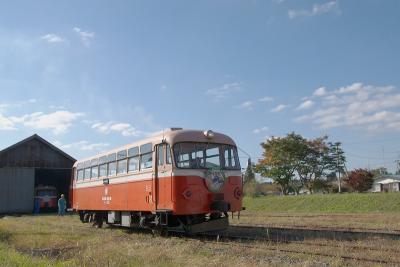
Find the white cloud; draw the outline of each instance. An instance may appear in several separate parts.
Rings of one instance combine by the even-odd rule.
[[[325,87],[321,87],[317,89],[316,89],[313,94],[315,96],[323,96],[327,94],[326,88]]]
[[[15,123],[9,118],[0,113],[0,130],[15,130]]]
[[[252,110],[253,108],[254,103],[251,101],[246,101],[242,103],[238,106],[238,107],[242,109]]]
[[[123,135],[124,136],[138,136],[142,133],[130,124],[128,123],[121,123],[107,122],[105,123],[96,123],[92,125],[92,129],[94,129],[99,132],[104,134],[108,134],[111,132],[117,132]]]
[[[61,142],[57,141],[52,142],[53,144],[61,149],[80,150],[88,151],[97,150],[101,150],[109,146],[109,143],[102,143],[104,142],[96,143],[92,143],[88,141],[84,140],[80,141],[67,144],[62,144]]]
[[[81,113],[75,113],[63,110],[65,111],[54,111],[56,112],[46,114],[42,112],[37,112],[25,115],[21,117],[9,117],[14,123],[18,123],[23,125],[29,128],[41,130],[51,130],[55,134],[60,134],[64,133],[71,127],[73,122],[85,114]]]
[[[346,94],[351,93],[358,92],[362,90],[363,90],[363,84],[361,83],[353,83],[353,84],[348,86],[339,88],[340,89],[335,90],[336,93],[342,94]]]
[[[335,10],[337,10],[338,6],[337,1],[329,1],[329,2],[322,4],[314,4],[311,10],[299,9],[292,9],[288,11],[288,15],[290,19],[299,18],[297,17],[313,16],[331,12]]]
[[[237,82],[233,82],[235,83],[227,83],[221,86],[221,87],[209,89],[206,91],[206,95],[207,95],[214,98],[213,100],[216,101],[226,98],[235,92],[241,91],[241,88],[239,83]]]
[[[266,96],[258,100],[261,102],[272,102],[274,99],[272,97]]]
[[[47,34],[40,37],[43,41],[45,41],[49,43],[60,43],[65,42],[65,39],[55,34],[49,33],[51,34]]]
[[[267,132],[269,129],[268,127],[264,126],[263,127],[255,129],[253,131],[254,134],[259,134],[263,132]]]
[[[87,47],[89,47],[91,44],[93,38],[95,37],[95,33],[93,32],[84,31],[77,27],[74,27],[73,30],[75,32],[78,34],[83,44]]]
[[[284,110],[287,106],[288,105],[281,104],[277,106],[270,111],[273,112],[280,112]]]
[[[369,131],[400,130],[400,94],[393,92],[395,88],[392,86],[379,86],[365,85],[361,83],[353,83],[351,85],[339,88],[327,94],[322,98],[318,98],[319,102],[315,110],[308,114],[295,118],[295,121],[299,123],[311,123],[315,125],[319,128],[326,129],[338,127],[355,127]]]
[[[311,108],[314,104],[315,103],[311,100],[307,100],[303,102],[296,108],[299,110],[307,109]]]

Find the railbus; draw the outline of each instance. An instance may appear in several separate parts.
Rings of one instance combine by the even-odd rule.
[[[76,162],[73,167],[71,206],[79,214],[81,221],[85,223],[92,222],[94,226],[101,227],[104,221],[108,224],[130,227],[141,227],[163,232],[173,229],[179,229],[192,233],[227,229],[229,224],[228,212],[240,212],[242,208],[242,180],[240,164],[236,145],[234,141],[226,135],[208,130],[188,130],[180,128],[172,128],[162,133],[157,134],[140,141],[87,158]]]

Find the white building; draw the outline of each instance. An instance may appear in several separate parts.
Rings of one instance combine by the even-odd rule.
[[[371,192],[396,192],[400,191],[400,175],[381,175],[375,179],[372,187]]]

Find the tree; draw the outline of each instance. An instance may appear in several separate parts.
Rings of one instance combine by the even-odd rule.
[[[386,167],[377,167],[379,168],[371,169],[370,172],[375,176],[373,177],[378,177],[382,175],[388,175],[389,173]]]
[[[251,162],[251,161],[250,157],[248,160],[248,164],[246,170],[244,174],[244,183],[249,183],[247,182],[254,181],[255,179],[255,175],[253,171],[254,166],[253,165]]]
[[[323,179],[325,179],[329,171],[335,170],[342,165],[343,172],[345,159],[343,151],[340,148],[340,143],[333,144],[327,141],[327,136],[320,137],[315,139],[307,140],[300,135],[293,132],[284,137],[272,138],[261,144],[264,150],[262,158],[255,167],[255,171],[262,176],[273,179],[275,183],[279,185],[283,194],[287,194],[289,189],[298,192],[303,185],[312,193],[316,184],[320,188]],[[294,181],[297,176],[300,183]],[[336,163],[340,162],[340,166]]]
[[[341,147],[341,143],[339,142],[333,143],[329,142],[328,144],[330,148],[330,151],[332,160],[332,164],[331,169],[335,171],[335,177],[337,172],[338,174],[337,178],[338,182],[338,188],[339,194],[342,190],[341,189],[341,174],[347,173],[346,172],[345,166],[346,160],[344,153],[344,152]]]
[[[290,188],[291,181],[293,180],[298,162],[302,155],[301,154],[304,149],[304,138],[300,135],[292,133],[284,137],[272,137],[260,145],[264,148],[263,159],[261,159],[255,167],[256,172],[262,176],[267,178],[271,178],[280,187],[282,194],[287,194]]]
[[[365,169],[356,169],[352,171],[351,171],[348,176],[345,180],[347,184],[349,184],[352,189],[358,192],[364,192],[368,190],[372,187],[373,183],[373,173]]]
[[[305,140],[305,147],[303,153],[302,151],[303,157],[299,161],[299,165],[296,167],[297,173],[303,185],[312,193],[313,193],[315,185],[325,174],[326,170],[331,168],[332,164],[332,160],[330,156],[330,148],[326,142],[327,136],[322,137],[311,140]]]

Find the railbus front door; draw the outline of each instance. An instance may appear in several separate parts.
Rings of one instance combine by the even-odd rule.
[[[156,210],[166,210],[171,209],[172,183],[171,178],[172,166],[172,162],[170,149],[169,145],[164,143],[165,144],[160,144],[156,146],[155,177],[155,194]]]

